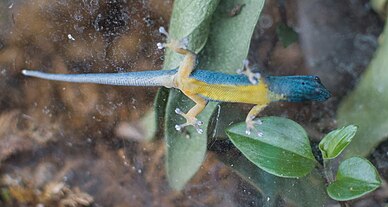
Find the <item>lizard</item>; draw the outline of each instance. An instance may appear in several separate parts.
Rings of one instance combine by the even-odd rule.
[[[104,84],[110,85],[133,86],[155,86],[179,89],[196,104],[186,113],[178,108],[174,111],[186,119],[185,123],[175,125],[176,130],[180,131],[185,127],[193,125],[198,133],[204,133],[200,126],[204,123],[195,117],[202,112],[209,101],[255,104],[248,114],[245,120],[246,124],[246,133],[250,134],[252,130],[255,130],[255,124],[261,124],[260,119],[255,119],[262,110],[272,102],[284,101],[285,102],[324,101],[331,97],[331,94],[320,81],[319,77],[310,75],[284,76],[261,76],[260,73],[254,73],[248,65],[248,61],[244,61],[243,68],[240,73],[234,74],[230,74],[201,69],[196,69],[197,54],[187,48],[187,39],[177,40],[171,39],[165,29],[162,26],[158,31],[165,35],[169,41],[157,44],[159,49],[168,48],[175,52],[184,56],[179,68],[168,70],[161,70],[115,73],[98,73],[76,74],[53,74],[29,70],[22,70],[22,75],[51,80],[70,82]],[[260,137],[262,132],[257,131]]]

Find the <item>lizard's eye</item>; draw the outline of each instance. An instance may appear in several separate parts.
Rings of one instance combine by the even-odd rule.
[[[300,83],[303,85],[305,85],[305,82]]]
[[[315,81],[319,82],[317,83],[321,83],[321,82],[320,78],[316,76],[314,79],[315,79]]]

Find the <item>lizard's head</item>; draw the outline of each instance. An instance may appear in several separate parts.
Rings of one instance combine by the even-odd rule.
[[[279,101],[299,102],[308,101],[324,101],[331,97],[331,93],[326,89],[317,76],[271,76],[266,79],[270,91],[275,94]]]

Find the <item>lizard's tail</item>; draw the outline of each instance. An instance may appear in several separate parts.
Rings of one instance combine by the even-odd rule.
[[[23,70],[22,73],[27,76],[36,77],[49,80],[63,81],[67,82],[90,83],[103,84],[110,85],[133,86],[158,86],[173,87],[172,75],[176,74],[176,70],[166,70],[144,71],[137,72],[115,73],[100,73],[78,74],[53,74],[41,72],[39,71]]]

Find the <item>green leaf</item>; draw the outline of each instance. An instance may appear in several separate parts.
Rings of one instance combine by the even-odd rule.
[[[207,141],[206,137],[207,133],[207,128],[204,128],[204,134],[199,134],[193,129],[189,128],[185,131],[180,132],[175,129],[175,125],[178,123],[184,123],[184,119],[174,114],[166,114],[166,122],[167,146],[167,151],[166,164],[168,179],[170,186],[177,190],[182,189],[186,183],[195,173],[203,162],[207,146]],[[174,101],[176,95],[182,99],[178,102],[168,102],[167,108],[178,107],[193,106],[192,102],[188,98],[184,98],[176,91],[172,91],[169,98]],[[217,103],[210,103],[198,117],[199,120],[203,120],[205,126],[207,126],[212,111],[216,104]]]
[[[324,137],[319,144],[319,149],[320,149],[322,153],[323,159],[332,159],[336,157],[348,146],[352,139],[355,135],[357,131],[357,126],[351,125],[335,130],[331,132]]]
[[[265,2],[265,0],[223,0],[219,5],[212,20],[207,44],[200,54],[200,60],[199,67],[202,68],[230,73],[236,73],[236,69],[243,67],[243,62],[247,57],[251,39],[254,30]],[[231,17],[229,15],[230,11],[239,5],[244,5],[238,15]]]
[[[345,152],[346,157],[350,157],[355,155],[360,156],[367,156],[377,145],[388,137],[388,132],[387,128],[388,124],[388,110],[386,110],[388,103],[388,57],[388,26],[386,25],[384,30],[382,42],[368,68],[361,78],[359,83],[354,91],[353,91],[341,102],[337,115],[339,125],[355,124],[360,128]]]
[[[282,42],[283,46],[284,47],[286,48],[293,43],[298,41],[298,34],[290,27],[285,24],[282,23],[277,26],[276,31],[278,37],[281,42]]]
[[[266,117],[261,119],[263,124],[255,128],[264,134],[260,137],[254,133],[248,136],[245,132],[246,126],[244,122],[233,126],[227,129],[227,134],[234,144],[249,160],[262,169],[267,172],[280,177],[296,178],[304,176],[311,172],[316,163],[315,159],[312,153],[309,141],[306,132],[300,125],[293,121],[285,118],[277,117]]]
[[[321,206],[325,206],[329,198],[325,192],[325,187],[324,180],[316,168],[307,176],[302,179],[291,179],[278,177],[270,174],[262,170],[248,160],[243,156],[237,156],[229,151],[218,156],[221,160],[233,169],[241,177],[257,189],[261,193],[264,200],[262,206],[276,206],[277,200],[279,198],[283,200],[286,204],[285,206],[297,206],[302,207]],[[258,195],[254,197],[259,197]]]
[[[222,103],[217,106],[217,107],[212,118],[212,126],[213,132],[208,136],[209,142],[214,141],[225,140],[229,140],[225,130],[227,128],[234,124],[236,124],[244,121],[246,117],[242,115],[247,113],[247,112],[241,105],[233,103]]]
[[[142,129],[147,129],[145,130],[145,134],[144,136],[145,140],[150,141],[154,139],[156,135],[159,131],[162,124],[163,117],[165,116],[165,112],[167,100],[169,92],[170,91],[166,88],[163,88],[159,89],[156,95],[154,102],[154,109],[152,110],[147,111],[145,115],[141,118],[140,125]]]
[[[329,196],[336,200],[343,201],[358,198],[376,189],[381,185],[381,181],[379,176],[375,168],[369,161],[364,158],[358,157],[353,157],[346,160],[341,163],[337,172],[336,180],[328,186],[327,191]]]
[[[206,0],[196,0],[188,1],[182,0],[178,0],[174,2],[174,6],[172,16],[170,22],[169,33],[171,38],[178,40],[180,40],[184,38],[188,38],[188,48],[197,53],[202,50],[208,38],[209,32],[210,27],[209,27],[211,19],[220,0],[214,0],[210,1]],[[166,52],[164,67],[166,69],[170,69],[178,67],[180,63],[183,59],[183,56],[173,52],[169,48]]]
[[[246,58],[248,51],[252,34],[264,4],[264,0],[248,0],[243,2],[247,5],[242,10],[240,14],[234,17],[229,17],[227,14],[233,6],[243,1],[225,0],[218,5],[218,1],[197,0],[193,1],[175,0],[173,14],[170,25],[170,35],[175,38],[189,37],[189,48],[194,51],[199,51],[203,48],[206,52],[199,53],[199,66],[206,69],[234,73],[236,69],[242,66],[242,61]],[[205,111],[200,114],[199,119],[204,122],[203,128],[205,132],[200,135],[191,127],[187,127],[187,133],[181,133],[176,131],[174,126],[185,121],[174,112],[176,108],[180,108],[184,112],[188,111],[193,102],[189,100],[180,92],[176,90],[172,90],[169,95],[166,112],[166,121],[165,134],[167,142],[167,156],[166,161],[168,181],[173,188],[178,190],[183,188],[184,184],[190,179],[199,168],[204,158],[206,150],[208,129],[208,125],[210,118],[216,107],[216,104],[211,104],[206,107]],[[180,64],[182,56],[167,51],[164,68],[169,69],[174,68]],[[180,24],[185,24],[181,28]],[[190,136],[189,140],[185,137]]]
[[[387,12],[387,0],[371,0],[370,3],[373,9],[382,16],[385,16]]]
[[[165,133],[167,145],[167,153],[166,164],[167,176],[170,186],[176,190],[180,190],[199,168],[203,161],[205,155],[207,142],[206,138],[207,132],[207,122],[210,118],[210,113],[205,114],[205,111],[212,111],[211,106],[208,106],[202,114],[197,118],[204,122],[204,134],[199,134],[191,127],[187,127],[185,133],[176,131],[175,126],[177,124],[184,123],[185,120],[174,112],[176,108],[180,108],[184,112],[188,111],[193,105],[193,102],[177,90],[171,90],[167,103],[165,118]],[[170,25],[170,34],[172,38],[180,39],[188,36],[189,43],[189,47],[192,51],[197,52],[201,50],[205,44],[208,37],[209,26],[211,18],[217,6],[219,1],[196,0],[192,1],[178,0],[174,2],[174,7]],[[183,56],[167,50],[164,68],[169,69],[177,67],[182,60]]]

